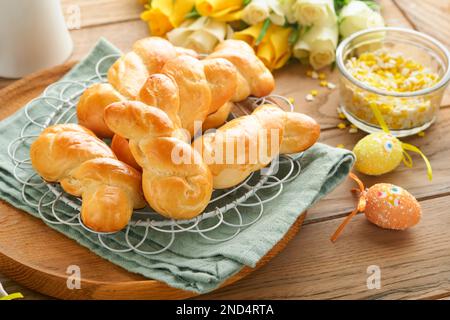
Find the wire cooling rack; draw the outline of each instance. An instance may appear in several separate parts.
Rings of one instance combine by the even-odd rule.
[[[177,220],[164,218],[148,207],[134,212],[128,226],[120,232],[123,237],[119,247],[111,245],[108,238],[113,237],[118,233],[101,233],[90,229],[84,225],[80,217],[81,200],[68,194],[57,184],[44,181],[32,168],[29,156],[29,147],[43,129],[53,124],[76,122],[76,106],[83,91],[93,83],[106,82],[106,72],[113,59],[117,59],[119,55],[109,55],[102,58],[95,66],[95,76],[88,79],[79,81],[63,80],[48,86],[41,96],[29,102],[24,109],[26,120],[18,136],[8,146],[8,154],[14,165],[13,175],[22,185],[21,193],[24,202],[37,209],[41,219],[47,223],[65,225],[75,228],[83,228],[88,232],[96,235],[100,245],[113,252],[134,252],[146,255],[154,255],[168,250],[175,240],[177,234],[189,232],[194,233],[212,243],[229,241],[246,228],[257,222],[264,213],[264,204],[278,197],[283,192],[283,185],[296,178],[301,172],[300,159],[303,154],[291,155],[283,155],[272,161],[268,167],[254,173],[236,187],[223,190],[214,190],[208,206],[202,214],[193,219],[185,220]],[[273,95],[261,98],[250,98],[246,101],[255,107],[262,104],[271,103],[285,109],[293,110],[293,104],[283,96]],[[144,250],[143,246],[149,238],[150,231],[168,234],[167,244],[161,245],[154,251]],[[214,238],[209,233],[214,230],[225,227],[234,231],[221,238]],[[140,239],[131,239],[131,232],[133,236],[140,235]],[[34,194],[41,194],[37,198]],[[140,232],[133,232],[140,228]]]

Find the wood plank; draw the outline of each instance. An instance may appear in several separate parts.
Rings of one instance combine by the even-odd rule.
[[[358,215],[346,229],[339,240],[334,244],[328,239],[343,219],[339,219],[303,226],[302,231],[270,265],[262,268],[247,278],[227,288],[199,297],[205,299],[379,299],[417,299],[443,297],[450,293],[450,252],[447,247],[450,240],[450,218],[448,205],[450,196],[420,202],[423,209],[423,218],[419,225],[406,231],[391,231],[381,229],[369,223],[362,214]],[[367,267],[374,264],[381,268],[381,289],[368,290],[366,283],[368,275]]]
[[[450,48],[450,0],[395,0],[395,2],[413,25],[415,29],[428,34],[436,38]]]
[[[105,38],[121,50],[125,52],[129,51],[132,45],[135,41],[148,36],[148,32],[146,26],[140,21],[136,20],[136,21],[116,23],[112,25],[105,25],[77,30],[72,30],[71,33],[75,46],[74,51],[69,60],[79,60],[86,56],[90,50],[101,37]]]
[[[413,28],[413,27],[409,20],[405,16],[396,4],[395,4],[393,0],[377,0],[381,7],[381,12],[387,26],[391,26],[409,28]]]
[[[9,294],[17,292],[23,293],[22,294],[26,300],[38,300],[51,299],[51,297],[46,296],[34,291],[27,288],[8,278],[2,274],[0,272],[0,282],[4,288]]]
[[[140,19],[139,17],[144,8],[142,4],[140,4],[138,0],[98,0],[94,1],[90,0],[62,0],[61,3],[63,12],[67,21],[72,21],[79,13],[80,21],[80,27],[83,28],[101,25],[109,24]]]

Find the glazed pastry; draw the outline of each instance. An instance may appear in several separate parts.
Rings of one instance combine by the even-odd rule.
[[[208,164],[213,176],[213,188],[220,189],[232,187],[242,182],[253,172],[261,169],[269,164],[275,156],[282,152],[296,153],[305,150],[317,141],[320,133],[319,125],[310,117],[291,112],[286,112],[274,105],[264,105],[259,107],[250,115],[237,118],[227,123],[215,132],[206,134],[194,141],[193,145],[198,152],[202,154],[204,161]]]
[[[146,205],[142,193],[141,184],[141,176],[139,172],[117,159],[109,147],[89,130],[75,124],[60,124],[46,128],[33,143],[30,150],[31,161],[34,168],[45,180],[52,182],[59,182],[64,190],[70,194],[82,197],[81,218],[86,226],[98,232],[113,232],[121,230],[128,224],[134,208],[141,208]]]
[[[136,101],[114,103],[105,108],[104,117],[107,124],[115,133],[129,140],[130,151],[136,161],[143,169],[142,184],[145,197],[153,209],[165,217],[177,219],[190,219],[201,213],[207,206],[212,194],[212,176],[208,167],[202,160],[201,156],[187,143],[177,137],[176,129],[168,115],[160,109]]]

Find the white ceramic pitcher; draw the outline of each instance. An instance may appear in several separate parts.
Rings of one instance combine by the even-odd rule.
[[[0,0],[0,77],[13,78],[21,77],[37,70],[60,64],[66,60],[71,54],[73,46],[64,18],[59,0]]]

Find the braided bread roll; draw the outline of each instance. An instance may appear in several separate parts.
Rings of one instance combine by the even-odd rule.
[[[109,147],[89,130],[75,124],[61,124],[46,128],[33,143],[30,150],[31,161],[34,168],[45,180],[52,182],[60,182],[63,189],[71,195],[80,196],[83,200],[81,210],[81,219],[86,226],[98,232],[112,232],[119,231],[127,225],[131,217],[134,208],[141,208],[146,206],[142,194],[140,173],[117,159]]]
[[[145,197],[153,209],[164,216],[176,219],[190,219],[201,213],[207,206],[212,194],[212,176],[208,167],[202,160],[200,155],[187,143],[177,137],[176,130],[167,114],[159,109],[136,101],[114,103],[105,108],[104,117],[107,124],[115,133],[129,140],[130,151],[136,161],[143,169],[142,184]]]
[[[261,97],[269,95],[274,90],[275,84],[273,76],[264,64],[256,55],[252,47],[243,41],[230,39],[222,42],[215,48],[214,52],[209,55],[206,59],[210,59],[223,58],[231,62],[237,68],[237,89],[232,99],[233,102],[241,101],[252,95],[256,97]]]
[[[111,103],[131,99],[135,99],[141,88],[147,79],[149,75],[160,72],[167,61],[175,58],[180,55],[187,55],[195,57],[198,55],[193,51],[186,49],[174,47],[169,41],[159,37],[149,37],[137,41],[133,46],[131,51],[125,54],[121,57],[112,65],[108,71],[108,84],[95,84],[86,89],[81,97],[77,107],[77,112],[78,122],[82,125],[90,129],[99,136],[104,137],[112,137],[113,133],[106,125],[103,119],[103,111],[105,107]]]
[[[274,77],[255,54],[252,48],[246,42],[235,40],[228,40],[218,45],[214,53],[202,61],[195,60],[196,54],[191,50],[175,47],[166,40],[158,37],[150,37],[137,41],[133,46],[133,50],[119,58],[111,67],[108,72],[109,85],[94,85],[87,89],[81,98],[77,108],[77,112],[79,123],[89,128],[102,137],[112,137],[111,131],[106,125],[102,117],[104,109],[109,103],[137,99],[141,88],[152,73],[163,73],[173,78],[179,87],[179,93],[181,99],[179,113],[182,127],[186,129],[193,135],[193,121],[207,119],[212,113],[214,118],[207,122],[220,125],[227,119],[226,104],[229,100],[240,101],[251,95],[259,97],[267,95],[274,89]],[[222,107],[221,113],[215,113]],[[231,62],[227,64],[224,60]]]
[[[307,149],[317,141],[320,133],[320,127],[313,119],[305,115],[292,112],[286,112],[274,105],[264,105],[259,107],[250,115],[235,119],[227,123],[212,133],[207,133],[193,142],[194,148],[202,155],[204,160],[208,165],[213,175],[213,188],[220,189],[232,187],[242,182],[253,172],[261,169],[269,164],[277,154],[286,152],[291,153],[299,152]]]

